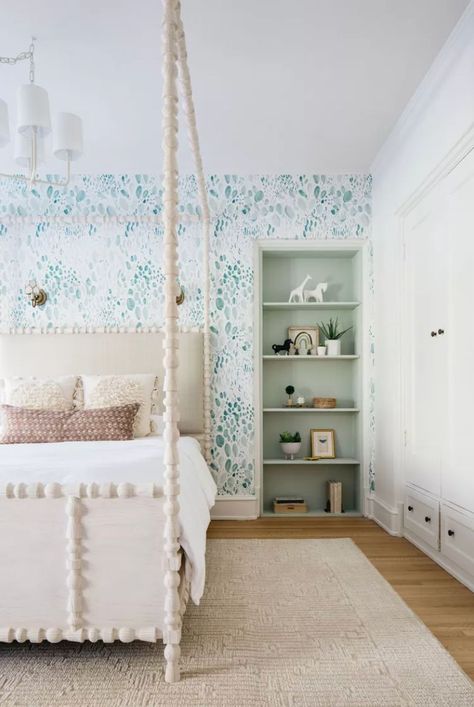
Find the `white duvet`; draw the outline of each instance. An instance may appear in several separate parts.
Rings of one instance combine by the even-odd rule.
[[[152,482],[159,486],[163,484],[163,439],[157,435],[128,441],[72,442],[44,444],[28,444],[0,445],[0,484],[13,483],[57,482],[63,484],[85,483],[126,482],[138,484]],[[199,603],[204,588],[205,569],[206,532],[210,519],[210,510],[215,503],[216,486],[202,455],[198,441],[189,437],[179,439],[180,473],[180,543],[189,561],[191,596],[195,603]]]

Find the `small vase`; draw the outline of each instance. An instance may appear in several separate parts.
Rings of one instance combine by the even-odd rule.
[[[317,355],[320,356],[325,356],[326,354],[326,346],[318,346],[317,349]]]
[[[288,442],[286,443],[280,443],[283,454],[285,459],[294,460],[295,455],[299,453],[301,446],[301,442]]]
[[[326,340],[327,351],[327,355],[330,356],[340,356],[341,354],[341,343],[340,339],[335,339],[333,340]]]

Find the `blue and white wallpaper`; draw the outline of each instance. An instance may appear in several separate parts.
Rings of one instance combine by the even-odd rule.
[[[31,189],[20,182],[0,181],[0,322],[2,327],[60,327],[161,326],[163,277],[161,268],[162,228],[133,220],[138,217],[159,215],[162,207],[160,180],[149,175],[77,176],[70,188],[62,189],[44,185]],[[370,238],[371,214],[371,176],[349,175],[209,176],[208,185],[214,226],[211,243],[213,383],[213,468],[220,494],[248,494],[254,491],[253,330],[253,239],[273,238],[300,239]],[[192,223],[180,226],[181,280],[187,295],[181,310],[182,324],[189,327],[202,324],[202,301],[200,225]],[[181,211],[191,216],[200,214],[194,177],[185,177],[180,180]],[[25,284],[33,279],[48,292],[48,303],[42,308],[31,308],[24,294]],[[373,335],[370,331],[370,358],[373,366]],[[369,400],[373,410],[373,384],[371,379]],[[371,461],[370,482],[373,488],[375,472]],[[93,222],[102,216],[111,217],[106,223]],[[68,223],[58,223],[57,217],[67,217]]]

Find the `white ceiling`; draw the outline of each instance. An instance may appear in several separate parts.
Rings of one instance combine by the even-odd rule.
[[[182,0],[203,156],[207,172],[263,173],[367,171],[376,153],[465,8],[469,0]],[[79,113],[84,120],[87,151],[75,169],[85,173],[122,172],[155,173],[161,170],[160,137],[160,38],[161,2],[155,0],[0,0],[0,55],[13,55],[28,46],[30,34],[37,34],[37,82],[48,89],[53,113],[63,109]],[[16,85],[27,80],[27,65],[0,66],[0,96],[7,100],[14,114]],[[12,169],[11,145],[0,152],[0,170]],[[182,170],[193,171],[188,150],[182,149]]]

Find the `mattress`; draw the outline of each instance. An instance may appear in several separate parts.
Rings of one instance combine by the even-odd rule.
[[[164,445],[162,437],[152,436],[128,441],[71,442],[43,444],[0,445],[0,488],[8,483],[43,483],[56,482],[62,484],[124,482],[139,484],[153,483],[158,486],[163,485],[164,466],[163,459]],[[187,557],[188,576],[191,584],[191,598],[198,604],[204,590],[205,566],[206,532],[210,519],[210,510],[214,504],[217,488],[200,450],[198,441],[189,437],[182,437],[179,441],[180,475],[180,543]]]

